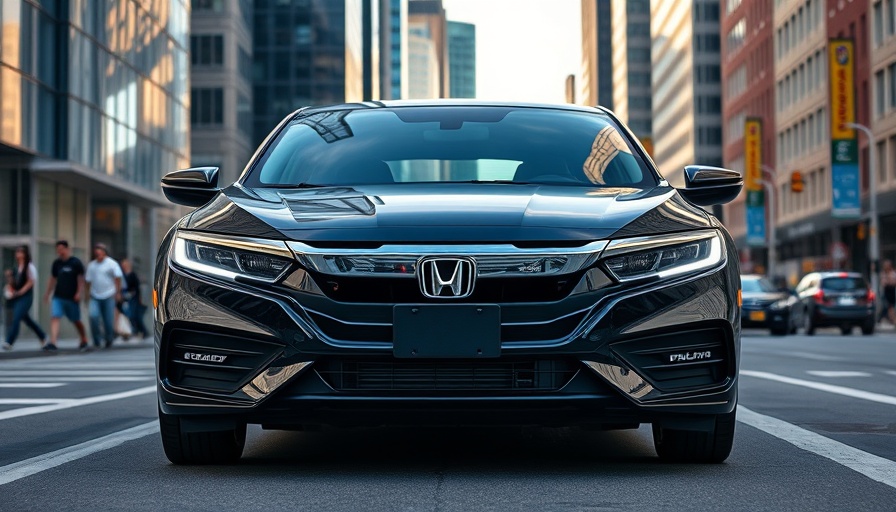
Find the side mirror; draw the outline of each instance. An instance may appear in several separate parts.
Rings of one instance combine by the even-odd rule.
[[[707,166],[691,165],[684,168],[685,185],[684,189],[679,189],[679,193],[688,201],[699,206],[708,206],[727,203],[731,201],[739,195],[743,186],[743,179],[739,172],[721,168]]]
[[[200,207],[209,202],[219,191],[217,184],[219,168],[215,167],[197,167],[174,171],[167,174],[161,180],[163,192],[169,201],[176,204],[193,207]]]

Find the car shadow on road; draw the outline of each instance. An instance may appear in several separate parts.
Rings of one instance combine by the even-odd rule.
[[[381,428],[302,432],[263,431],[257,428],[251,429],[240,467],[250,469],[252,473],[300,474],[325,472],[359,476],[388,472],[435,472],[447,468],[473,473],[486,472],[491,474],[612,472],[642,474],[645,466],[657,471],[678,466],[660,462],[653,448],[649,425],[636,430],[610,431],[591,431],[573,428]]]

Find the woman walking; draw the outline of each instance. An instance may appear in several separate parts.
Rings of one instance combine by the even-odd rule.
[[[29,313],[33,302],[33,291],[36,284],[37,271],[32,262],[30,252],[27,246],[20,246],[15,249],[15,265],[12,271],[12,292],[7,304],[12,309],[11,322],[7,328],[6,339],[2,347],[5,350],[11,350],[18,336],[20,325],[22,321],[35,333],[40,340],[42,346],[46,341],[46,334],[36,322],[31,318]]]

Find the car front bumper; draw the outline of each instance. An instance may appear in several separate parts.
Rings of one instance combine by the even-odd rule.
[[[194,419],[205,430],[236,421],[286,428],[326,425],[351,426],[395,424],[625,425],[660,421],[668,425],[703,415],[731,412],[736,404],[737,363],[740,347],[740,313],[735,297],[737,273],[725,266],[697,275],[627,288],[618,287],[589,294],[590,306],[578,324],[562,339],[502,341],[499,358],[410,360],[394,357],[392,343],[338,340],[328,337],[303,308],[303,295],[224,282],[168,265],[156,277],[160,300],[155,315],[156,350],[160,407],[166,413]],[[515,305],[498,305],[511,311]]]

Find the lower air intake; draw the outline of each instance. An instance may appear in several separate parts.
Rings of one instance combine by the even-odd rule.
[[[562,388],[574,375],[575,369],[569,362],[561,360],[477,361],[397,361],[393,360],[375,361],[334,360],[317,364],[315,368],[320,376],[333,388],[340,391],[374,391],[378,392],[401,391],[444,391],[449,392],[490,390],[495,391],[553,391]]]

